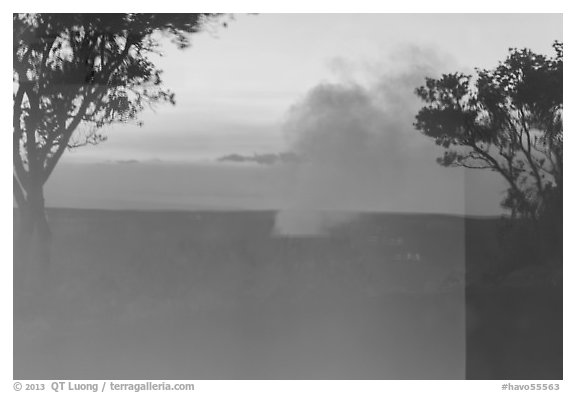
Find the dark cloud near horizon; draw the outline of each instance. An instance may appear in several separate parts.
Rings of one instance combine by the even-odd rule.
[[[296,153],[290,152],[283,152],[279,153],[262,153],[264,154],[255,153],[251,155],[233,154],[226,155],[218,158],[217,161],[220,162],[251,163],[254,163],[264,165],[273,165],[283,163],[295,163],[299,162],[301,158]]]
[[[135,159],[127,159],[125,160],[118,160],[114,161],[114,163],[121,164],[136,164],[140,163],[140,161]]]

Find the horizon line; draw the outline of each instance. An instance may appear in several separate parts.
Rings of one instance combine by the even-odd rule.
[[[208,208],[188,209],[176,208],[154,209],[140,209],[136,208],[132,209],[118,208],[89,208],[67,207],[52,207],[46,206],[46,211],[56,210],[65,211],[103,212],[112,213],[124,212],[127,213],[151,213],[155,214],[164,213],[244,213],[277,213],[285,211],[302,212],[351,213],[349,214],[366,215],[372,214],[387,215],[418,216],[440,216],[470,219],[494,219],[509,218],[510,216],[506,214],[496,215],[465,214],[438,212],[409,212],[403,211],[399,212],[385,211],[367,211],[357,211],[330,209],[254,209],[246,208],[242,209],[234,208]],[[13,206],[13,211],[19,210],[17,206]]]

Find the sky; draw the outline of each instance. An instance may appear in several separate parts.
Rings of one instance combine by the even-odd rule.
[[[558,14],[261,14],[257,15],[236,15],[226,28],[214,28],[192,36],[192,46],[182,51],[163,41],[163,56],[153,59],[163,72],[164,86],[176,93],[176,106],[165,105],[141,113],[142,128],[132,124],[107,127],[107,142],[68,152],[47,185],[47,205],[52,206],[109,208],[240,209],[277,209],[290,212],[320,210],[424,212],[482,215],[501,214],[500,203],[506,186],[495,174],[442,168],[434,160],[443,152],[411,126],[421,103],[413,92],[429,76],[436,77],[445,72],[473,72],[475,67],[492,68],[505,58],[510,47],[525,47],[551,56],[553,40],[562,40],[562,16]],[[266,167],[241,163],[218,163],[217,158],[230,154],[278,153],[291,150],[314,158],[307,164]],[[279,230],[292,231],[290,214],[285,225],[280,218]]]
[[[192,36],[192,47],[181,51],[169,43],[163,45],[164,57],[155,60],[163,73],[164,84],[176,94],[177,106],[162,105],[141,115],[145,126],[119,125],[107,129],[108,141],[102,145],[80,149],[68,155],[67,159],[84,160],[131,159],[194,160],[218,157],[223,154],[279,151],[287,149],[282,126],[287,110],[309,90],[321,82],[332,81],[339,76],[338,63],[348,62],[367,67],[377,67],[379,63],[389,61],[391,54],[408,45],[425,48],[445,60],[445,71],[470,71],[475,67],[492,67],[505,58],[509,47],[528,47],[538,52],[552,54],[552,41],[562,38],[562,20],[559,14],[261,14],[257,15],[236,15],[227,28],[218,28]]]

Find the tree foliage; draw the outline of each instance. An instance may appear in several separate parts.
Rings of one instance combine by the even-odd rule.
[[[190,35],[217,21],[217,16],[212,14],[13,14],[13,60],[14,99],[13,136],[14,193],[18,207],[30,217],[42,217],[44,206],[42,188],[66,149],[98,143],[107,138],[100,132],[106,124],[135,120],[144,107],[163,102],[174,103],[174,94],[162,87],[161,72],[147,56],[160,50],[160,36],[168,36],[180,49],[189,46]]]
[[[445,149],[444,155],[437,160],[443,166],[454,166],[495,171],[507,181],[509,188],[503,206],[510,209],[513,215],[529,217],[535,220],[553,210],[562,210],[563,126],[563,43],[555,42],[553,46],[556,55],[550,57],[534,53],[528,49],[510,49],[508,57],[493,69],[477,69],[475,76],[458,73],[446,74],[438,79],[427,78],[425,85],[418,88],[415,93],[427,104],[417,113],[415,126]]]

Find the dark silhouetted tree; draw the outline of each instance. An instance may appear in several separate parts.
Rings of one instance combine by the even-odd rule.
[[[551,57],[537,54],[527,49],[510,49],[508,57],[494,69],[484,70],[477,69],[475,76],[458,73],[442,75],[439,79],[426,78],[426,85],[416,89],[416,94],[428,104],[417,113],[415,127],[446,149],[444,155],[437,160],[442,165],[491,170],[501,175],[507,182],[509,187],[503,206],[511,211],[513,217],[526,217],[536,223],[554,217],[555,222],[561,221],[562,209],[563,125],[563,43],[554,42],[555,55]]]
[[[66,149],[98,143],[106,139],[100,130],[107,124],[134,120],[146,106],[163,102],[174,103],[174,94],[162,88],[161,73],[147,55],[158,51],[161,37],[168,37],[181,48],[189,46],[190,35],[213,23],[217,23],[218,16],[211,14],[14,14],[13,19],[13,77],[14,81],[13,136],[13,192],[21,217],[22,228],[27,232],[36,231],[42,235],[49,235],[49,228],[45,217],[43,187]]]

